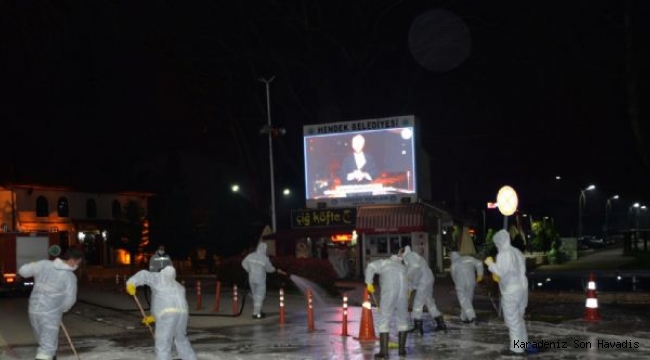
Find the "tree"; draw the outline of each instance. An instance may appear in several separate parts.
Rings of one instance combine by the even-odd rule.
[[[545,252],[550,251],[554,243],[559,243],[560,239],[559,233],[555,229],[552,224],[537,221],[534,222],[532,227],[533,235],[533,249],[537,251],[541,251]]]

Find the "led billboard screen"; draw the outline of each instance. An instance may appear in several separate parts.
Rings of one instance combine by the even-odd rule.
[[[399,116],[395,117],[304,126],[305,195],[307,208],[328,207],[340,207],[370,204],[398,204],[408,197],[412,201],[417,200],[416,151],[416,125],[414,116]]]

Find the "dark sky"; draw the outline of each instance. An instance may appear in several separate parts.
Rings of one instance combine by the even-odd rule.
[[[518,189],[523,210],[546,214],[575,213],[580,188],[595,182],[599,194],[590,196],[588,204],[603,209],[607,197],[617,192],[627,201],[650,202],[648,95],[648,4],[641,1],[282,1],[260,0],[224,1],[90,1],[1,1],[0,6],[0,107],[5,143],[5,175],[48,181],[96,183],[148,188],[158,176],[142,164],[156,158],[156,164],[181,150],[204,158],[229,180],[244,177],[262,193],[268,192],[268,142],[258,132],[266,120],[265,90],[258,78],[276,76],[271,85],[271,113],[274,124],[287,128],[287,135],[276,141],[277,183],[302,187],[302,125],[398,115],[414,114],[420,118],[422,144],[431,155],[433,200],[481,209],[505,183]],[[556,174],[564,177],[560,183],[553,181]]]

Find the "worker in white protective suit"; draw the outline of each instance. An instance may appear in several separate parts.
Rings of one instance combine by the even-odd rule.
[[[52,260],[42,260],[22,265],[18,271],[19,275],[24,278],[34,277],[34,286],[30,295],[28,311],[30,323],[39,346],[35,358],[45,360],[56,359],[56,351],[58,347],[59,329],[63,313],[68,312],[76,302],[77,296],[77,279],[74,273],[82,261],[83,255],[80,250],[72,248],[59,258]]]
[[[405,246],[400,253],[403,259],[407,269],[407,275],[409,290],[415,291],[413,302],[411,315],[414,322],[414,326],[412,332],[419,332],[421,336],[424,334],[423,323],[423,309],[426,304],[429,313],[434,319],[436,323],[436,327],[435,331],[448,331],[441,312],[437,308],[433,295],[433,289],[435,278],[432,271],[423,257],[415,252],[411,251],[410,246]]]
[[[252,317],[255,319],[260,319],[266,316],[262,311],[263,304],[266,293],[266,273],[271,273],[276,272],[283,275],[288,275],[283,270],[274,268],[267,254],[267,243],[260,242],[257,247],[255,252],[249,254],[242,260],[242,266],[247,272],[249,276],[249,283],[253,298],[253,313]]]
[[[483,280],[484,272],[483,262],[469,255],[462,256],[457,252],[453,251],[450,256],[451,262],[451,268],[450,270],[453,282],[454,282],[458,300],[461,308],[460,319],[465,323],[476,323],[476,314],[473,305],[474,291],[477,283],[479,283]]]
[[[509,335],[510,339],[509,348],[509,352],[520,354],[527,350],[526,345],[528,337],[524,316],[528,300],[528,282],[526,276],[526,269],[525,258],[521,251],[511,245],[509,233],[505,230],[500,230],[494,235],[493,240],[498,250],[496,261],[491,257],[485,258],[485,263],[495,279],[499,281],[499,287],[501,295],[501,304],[504,321],[509,330]]]
[[[379,275],[381,291],[379,309],[379,315],[377,323],[380,334],[380,352],[375,354],[375,358],[388,358],[389,328],[392,316],[396,316],[396,324],[398,332],[398,352],[400,356],[406,355],[405,346],[409,327],[408,316],[408,288],[406,276],[406,269],[400,257],[394,254],[390,258],[376,260],[369,263],[365,271],[365,282],[369,293],[375,293],[374,283],[374,275]]]
[[[137,286],[148,285],[152,292],[151,311],[152,315],[146,317],[142,322],[148,326],[155,321],[155,352],[157,360],[172,360],[172,345],[175,345],[179,357],[184,360],[196,360],[197,357],[187,337],[186,331],[189,317],[185,289],[176,279],[176,271],[173,266],[168,265],[158,272],[152,272],[145,270],[141,270],[127,280],[126,287],[128,294],[135,296]]]

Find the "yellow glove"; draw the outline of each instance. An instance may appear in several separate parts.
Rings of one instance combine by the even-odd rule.
[[[153,323],[155,322],[155,317],[152,315],[147,315],[142,321],[143,324],[147,326],[149,326]]]
[[[375,291],[374,285],[372,284],[367,284],[367,289],[370,294],[374,293]]]
[[[484,261],[487,266],[489,266],[493,264],[494,264],[494,259],[490,256],[488,257],[484,260]]]
[[[478,283],[482,282],[483,278],[483,276],[477,276],[476,281]]]
[[[135,295],[136,293],[136,288],[135,284],[131,283],[127,283],[126,290],[129,295]]]
[[[498,283],[500,279],[499,276],[493,273],[492,272],[492,277],[493,281],[497,282]]]

